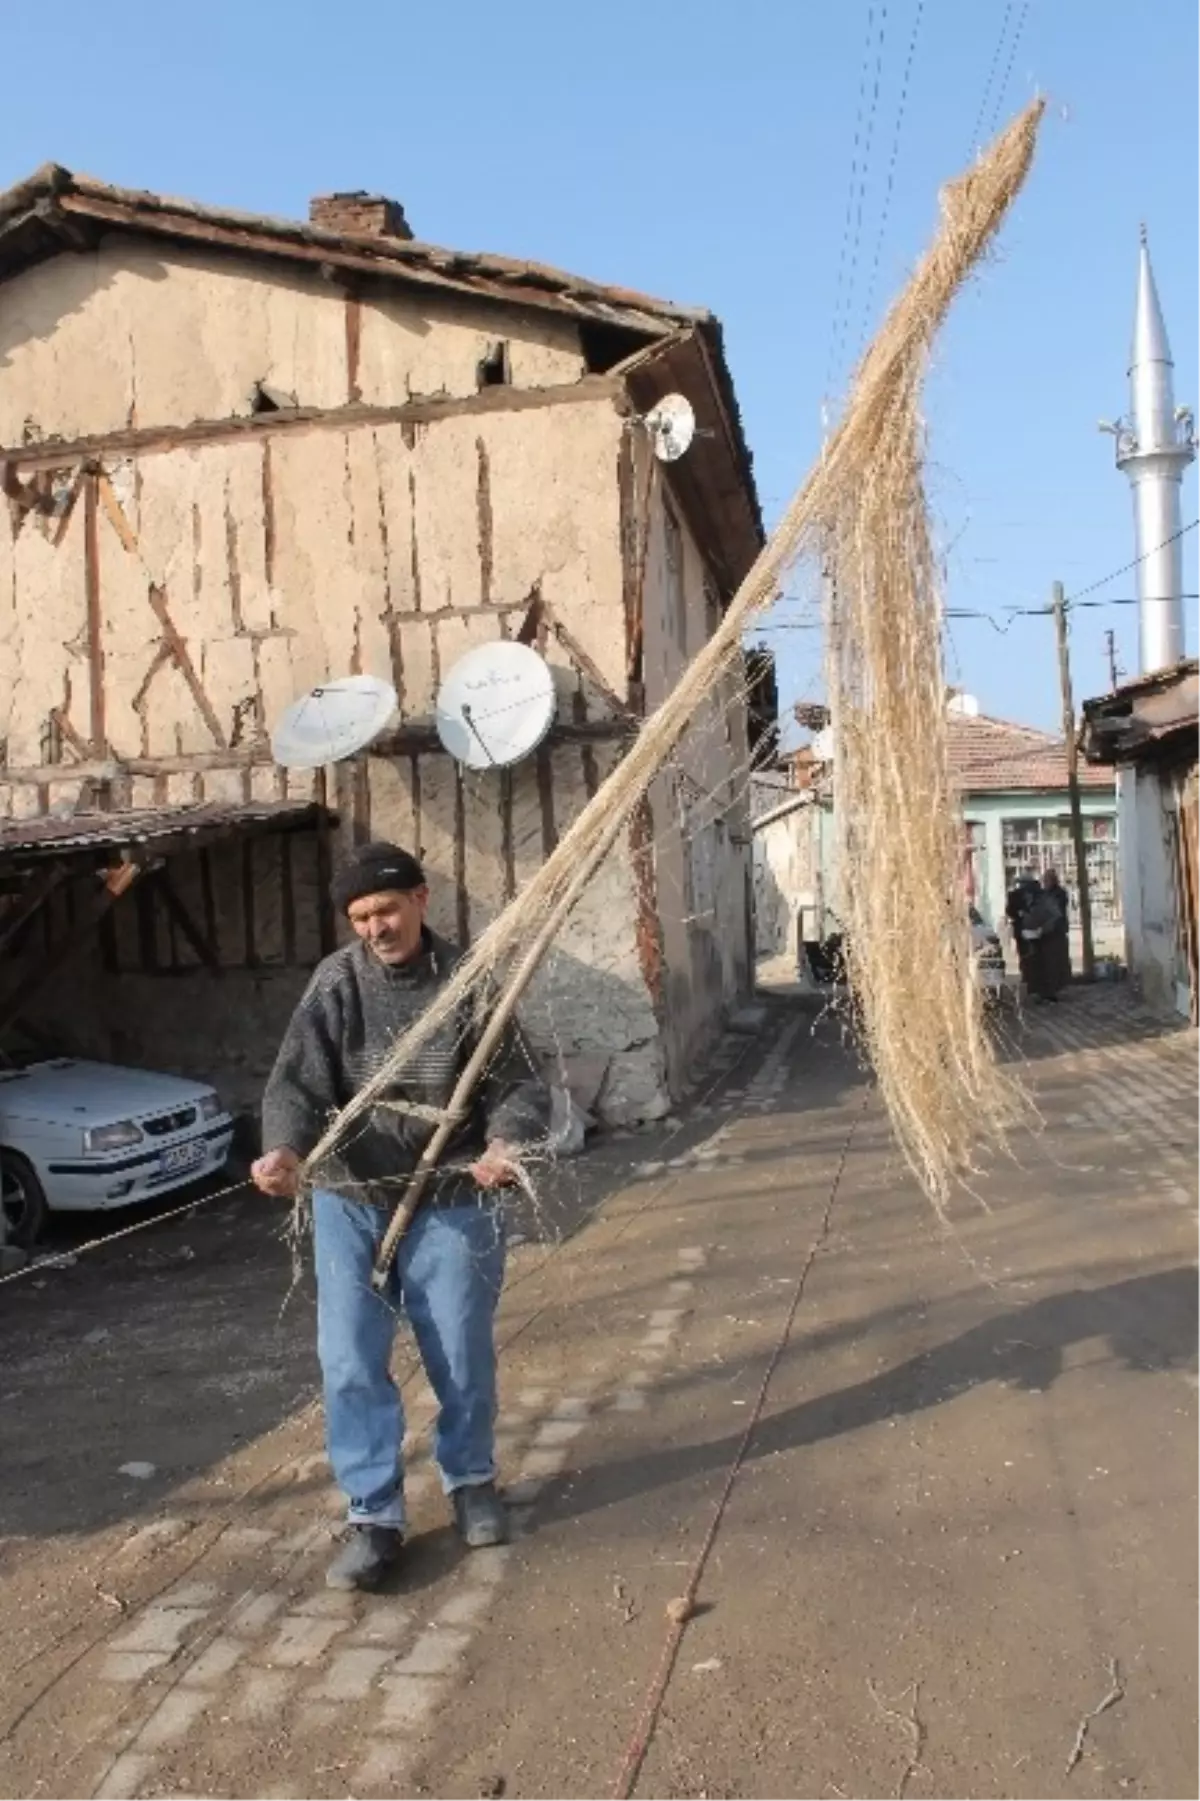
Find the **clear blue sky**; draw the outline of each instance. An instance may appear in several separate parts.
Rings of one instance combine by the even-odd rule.
[[[959,302],[930,390],[931,491],[953,607],[989,611],[1044,601],[1053,578],[1081,588],[1133,556],[1130,501],[1095,421],[1123,410],[1139,221],[1145,218],[1176,362],[1177,400],[1200,400],[1197,361],[1196,7],[1193,0],[926,0],[914,42],[919,0],[700,0],[690,5],[614,0],[592,7],[552,0],[315,6],[307,0],[213,0],[191,8],[130,0],[116,11],[66,2],[52,12],[6,7],[0,184],[50,158],[116,182],[276,213],[303,215],[311,193],[360,186],[401,198],[421,238],[527,256],[713,309],[722,317],[768,519],[777,513],[819,446],[821,396],[841,393],[852,357],[931,231],[938,183],[961,167],[975,140],[1038,90],[1052,103],[1038,163],[994,260]],[[1039,724],[1057,721],[1057,683],[1050,623],[1021,619],[1002,638],[981,622],[954,623],[947,667],[993,711]],[[1119,605],[1075,616],[1076,695],[1105,687],[1104,629],[1114,626],[1123,663],[1136,666],[1134,609]],[[783,700],[820,688],[820,642],[812,630],[776,632]],[[865,91],[858,155],[864,189],[849,208],[855,129]],[[1196,471],[1184,477],[1184,520],[1197,517]],[[1196,590],[1196,533],[1187,538],[1186,588]],[[1133,594],[1128,574],[1105,592]]]

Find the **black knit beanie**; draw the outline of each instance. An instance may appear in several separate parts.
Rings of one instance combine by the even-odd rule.
[[[353,902],[366,896],[392,890],[409,892],[425,885],[425,875],[418,860],[410,853],[390,843],[375,841],[356,847],[335,873],[332,883],[332,898],[338,910],[345,914]]]

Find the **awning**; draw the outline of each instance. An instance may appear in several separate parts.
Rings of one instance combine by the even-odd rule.
[[[0,820],[0,872],[24,869],[51,861],[91,857],[95,862],[108,863],[166,857],[226,840],[316,828],[323,810],[312,802],[277,801],[273,802],[215,803],[120,812],[33,816],[22,820]]]

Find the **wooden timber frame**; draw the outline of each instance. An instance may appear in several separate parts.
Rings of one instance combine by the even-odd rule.
[[[82,513],[86,660],[85,719],[71,723],[68,700],[52,713],[51,755],[41,762],[0,765],[0,789],[34,789],[43,817],[68,784],[77,788],[78,803],[121,815],[149,797],[158,805],[206,797],[209,777],[234,782],[245,801],[269,791],[281,800],[303,793],[316,802],[321,954],[337,944],[327,885],[336,852],[327,818],[335,807],[347,841],[372,834],[370,766],[390,760],[411,780],[419,835],[423,759],[446,757],[430,719],[411,716],[329,777],[322,772],[303,789],[273,765],[261,710],[246,738],[219,716],[206,690],[204,670],[180,623],[171,594],[153,578],[146,583],[151,649],[142,694],[160,669],[172,669],[185,686],[210,740],[206,748],[169,754],[115,755],[105,684],[105,603],[98,535],[109,527],[130,562],[141,559],[138,534],[113,485],[112,465],[217,444],[261,445],[266,502],[270,445],[308,434],[394,427],[412,431],[441,422],[608,402],[625,422],[617,468],[626,680],[621,687],[605,675],[564,616],[534,585],[521,617],[491,597],[487,462],[480,442],[480,608],[455,608],[447,619],[478,613],[525,642],[556,642],[581,679],[568,716],[558,720],[536,755],[534,767],[543,856],[558,842],[555,752],[575,750],[586,796],[600,787],[602,756],[621,755],[644,712],[643,609],[650,505],[658,481],[685,518],[726,599],[762,537],[753,503],[739,483],[734,435],[702,336],[686,328],[633,356],[613,371],[554,388],[487,387],[472,396],[415,398],[397,406],[363,405],[350,370],[345,405],[320,409],[290,409],[179,426],[135,427],[61,443],[33,443],[0,450],[0,481],[13,513],[14,533],[32,517],[50,544],[61,543],[74,513]],[[163,912],[198,965],[217,971],[212,894],[197,910],[184,905],[165,866],[137,883],[143,966],[157,968],[149,908]],[[656,1009],[664,1000],[663,955],[654,866],[654,819],[647,801],[633,824],[628,843],[636,880],[638,955]],[[694,397],[700,429],[694,465],[670,469],[633,454],[637,419],[665,394],[681,386]],[[462,773],[457,772],[453,794],[455,924],[459,937],[469,941],[472,926]],[[500,800],[503,899],[516,893],[512,777],[504,778]],[[247,864],[242,893],[247,964],[255,964],[252,878]],[[294,954],[297,904],[284,859],[283,936]],[[96,918],[110,967],[115,967],[110,904]],[[593,717],[584,701],[583,683],[604,714]]]

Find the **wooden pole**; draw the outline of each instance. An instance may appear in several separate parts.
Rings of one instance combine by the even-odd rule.
[[[332,866],[332,846],[329,819],[329,791],[328,768],[320,765],[315,772],[314,795],[319,810],[317,824],[317,855],[319,902],[319,942],[322,957],[331,954],[337,947],[337,930],[331,894]]]
[[[1067,613],[1063,584],[1055,581],[1052,592],[1052,609],[1056,629],[1064,737],[1066,746],[1067,774],[1072,836],[1075,857],[1082,945],[1083,975],[1088,982],[1094,978],[1094,956],[1090,888],[1078,777],[1078,745],[1070,670]]]

